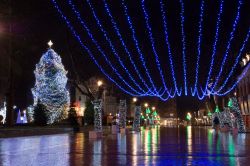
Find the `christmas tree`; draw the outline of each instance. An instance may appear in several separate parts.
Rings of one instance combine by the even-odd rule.
[[[34,72],[36,80],[35,85],[32,91],[34,99],[34,106],[36,106],[39,100],[41,104],[42,104],[46,107],[48,120],[48,124],[54,123],[66,118],[67,114],[67,109],[69,105],[70,101],[69,94],[68,90],[66,89],[67,79],[67,71],[65,70],[60,57],[53,49],[49,48],[47,52],[43,54],[39,62],[36,66],[36,68]]]

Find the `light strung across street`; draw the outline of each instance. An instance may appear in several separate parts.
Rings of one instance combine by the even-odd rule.
[[[244,2],[243,0],[238,0],[235,6],[229,29],[230,33],[225,43],[225,49],[223,53],[219,52],[221,44],[223,21],[223,17],[225,13],[225,6],[227,2],[223,0],[217,0],[215,11],[216,13],[215,26],[209,26],[210,35],[212,35],[211,52],[205,54],[204,43],[207,39],[204,33],[208,30],[206,24],[205,17],[209,16],[207,9],[208,2],[204,0],[200,0],[197,10],[199,14],[197,24],[193,25],[198,29],[192,40],[196,41],[194,46],[195,54],[190,53],[187,26],[189,20],[186,1],[182,0],[176,1],[178,5],[178,27],[171,27],[173,24],[169,18],[171,11],[167,10],[168,3],[161,0],[158,3],[159,11],[158,13],[159,17],[154,18],[156,14],[153,14],[146,0],[139,1],[136,6],[140,13],[142,23],[139,29],[145,32],[145,39],[148,43],[149,48],[142,47],[136,22],[129,9],[129,2],[124,0],[119,1],[121,10],[119,14],[123,17],[119,19],[112,9],[112,5],[106,0],[102,0],[98,5],[102,4],[101,9],[89,0],[85,2],[78,2],[75,0],[67,0],[63,3],[55,0],[51,0],[56,10],[64,21],[74,37],[79,43],[83,51],[87,53],[102,73],[118,87],[123,91],[133,96],[153,96],[158,97],[164,101],[177,96],[188,95],[195,96],[200,100],[209,95],[215,95],[222,96],[231,92],[246,73],[249,67],[249,64],[237,80],[233,80],[238,65],[243,54],[247,53],[246,46],[249,40],[250,29],[248,24],[247,31],[242,31],[244,38],[237,41],[239,45],[236,56],[231,56],[230,52],[236,39],[236,32],[239,30],[240,18]],[[160,20],[162,24],[156,25],[162,29],[164,41],[163,47],[165,51],[159,50],[158,41],[153,30],[153,23],[154,19]],[[175,50],[173,41],[170,40],[171,36],[170,29],[179,28],[180,45],[180,49]],[[81,8],[81,3],[85,3],[85,8],[88,8],[88,13],[92,18],[92,24],[88,23],[90,18],[85,17]],[[205,56],[209,57],[207,64],[207,68],[204,74],[202,60]],[[190,55],[195,57],[195,66],[190,66]],[[154,64],[155,70],[153,72],[149,64]],[[125,26],[121,26],[120,19],[123,19]],[[163,55],[167,57],[167,62],[162,60]],[[97,37],[96,30],[101,35]],[[177,76],[181,72],[181,79]],[[205,78],[201,77],[202,72],[205,76]],[[178,63],[175,59],[181,60]],[[216,60],[221,56],[221,60]],[[146,53],[150,50],[151,54]],[[132,42],[129,45],[128,40]],[[150,55],[150,62],[148,57]]]

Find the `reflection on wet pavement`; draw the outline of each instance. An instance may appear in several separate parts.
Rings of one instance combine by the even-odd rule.
[[[126,135],[117,134],[115,135],[107,135],[101,139],[89,139],[87,133],[48,135],[41,136],[0,139],[0,165],[7,166],[33,166],[37,165],[42,166],[84,165],[109,165],[113,166],[118,165],[197,165],[229,165],[233,166],[238,165],[247,165],[250,160],[250,134],[243,134],[233,135],[229,133],[217,133],[212,129],[201,127],[189,127],[177,128],[156,127],[149,130],[142,130],[141,133],[130,133]]]

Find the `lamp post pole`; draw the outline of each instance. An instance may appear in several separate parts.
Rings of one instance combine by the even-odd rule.
[[[94,100],[92,102],[94,106],[94,130],[97,131],[102,131],[102,106],[103,102],[102,101],[102,97],[103,89],[101,87],[103,84],[103,82],[99,80],[97,83],[97,88],[98,88],[94,95]]]
[[[13,75],[13,59],[12,42],[12,8],[11,4],[12,6],[11,0],[7,1],[9,2],[8,7],[9,5],[9,19],[8,17],[9,25],[9,29],[8,27],[9,35],[9,46],[8,50],[9,58],[9,67],[8,90],[6,96],[7,104],[6,121],[6,125],[8,126],[12,126],[14,125],[13,108]]]

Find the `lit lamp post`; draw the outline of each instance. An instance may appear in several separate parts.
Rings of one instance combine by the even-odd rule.
[[[146,116],[146,121],[145,119],[146,123],[146,126],[150,124],[150,116],[151,110],[150,112],[149,104],[148,103],[144,103],[144,107],[147,109],[145,110]]]
[[[138,98],[137,97],[133,97],[131,101],[130,114],[131,118],[132,117],[135,115],[135,111],[134,113],[135,109],[135,108],[138,103]]]
[[[153,106],[152,109],[151,122],[151,124],[155,124],[156,116],[156,110],[155,112],[156,108],[156,107]]]
[[[190,113],[188,112],[186,116],[186,119],[190,122],[192,117]]]
[[[102,137],[102,102],[102,97],[103,89],[101,87],[103,84],[104,83],[100,80],[97,81],[97,86],[94,86],[92,91],[94,99],[93,99],[92,103],[94,106],[94,131],[89,131],[89,138],[97,138]]]
[[[141,106],[137,105],[137,102],[138,100],[135,96],[132,100],[134,105],[134,114],[133,127],[133,131],[138,132],[140,131],[141,119]]]
[[[120,133],[121,133],[125,134],[126,132],[126,113],[127,109],[126,100],[120,100],[119,107],[119,121]]]

